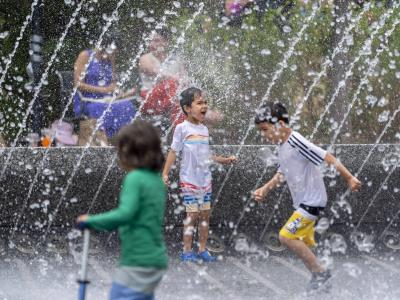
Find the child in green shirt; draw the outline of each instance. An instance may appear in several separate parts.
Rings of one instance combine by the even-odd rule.
[[[109,231],[118,229],[121,243],[121,251],[119,265],[114,276],[110,296],[111,300],[120,299],[131,300],[136,299],[147,300],[154,299],[154,290],[159,283],[167,267],[167,259],[162,226],[164,214],[166,194],[165,186],[159,173],[163,164],[164,159],[161,149],[161,141],[155,128],[143,121],[135,121],[134,123],[121,129],[117,138],[117,148],[120,167],[128,172],[123,181],[118,207],[110,211],[96,215],[81,215],[77,221],[80,228],[90,228]]]

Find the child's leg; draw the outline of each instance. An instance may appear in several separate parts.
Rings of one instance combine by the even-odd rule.
[[[286,246],[300,258],[306,266],[311,272],[323,272],[324,268],[319,264],[317,259],[315,255],[310,248],[311,247],[315,246],[314,234],[314,230],[315,220],[313,220],[303,216],[302,214],[297,211],[295,211],[286,223],[282,228],[279,233],[279,238],[281,243]]]
[[[192,251],[192,243],[193,239],[194,227],[198,218],[199,214],[198,212],[187,212],[186,214],[186,218],[184,221],[183,239],[184,247],[184,252],[188,252]]]
[[[290,239],[280,235],[279,238],[281,243],[286,246],[300,258],[303,262],[310,272],[323,272],[324,268],[319,264],[317,259],[315,255],[311,250],[303,241]]]
[[[206,244],[208,239],[209,231],[209,230],[210,210],[202,210],[200,211],[198,227],[199,227],[199,252],[202,252],[206,250]]]

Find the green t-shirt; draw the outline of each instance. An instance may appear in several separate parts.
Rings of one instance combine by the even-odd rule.
[[[101,214],[89,216],[87,222],[89,227],[99,230],[105,230],[110,231],[118,228],[121,245],[121,249],[120,266],[133,266],[167,268],[167,262],[166,249],[163,236],[163,221],[166,197],[166,189],[159,174],[149,170],[139,169],[128,173],[124,179],[121,190],[119,206],[112,210]]]

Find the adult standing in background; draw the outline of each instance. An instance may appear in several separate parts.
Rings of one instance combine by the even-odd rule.
[[[75,62],[74,69],[74,85],[78,87],[78,91],[74,97],[74,112],[77,117],[81,117],[79,135],[79,145],[84,147],[90,140],[92,135],[94,135],[91,146],[105,146],[109,144],[109,139],[113,137],[121,127],[129,123],[135,115],[135,109],[133,104],[129,98],[120,99],[116,99],[115,95],[117,88],[115,76],[116,72],[115,67],[115,57],[116,47],[114,41],[111,40],[103,42],[104,46],[97,49],[88,49],[81,52]],[[97,126],[99,126],[99,130],[94,133]]]
[[[139,61],[139,70],[142,83],[140,94],[144,102],[141,109],[142,115],[164,131],[173,126],[185,121],[185,115],[182,113],[177,94],[192,84],[188,75],[184,64],[178,56],[172,54],[168,56],[167,52],[169,36],[163,32],[156,34],[150,42],[149,47],[149,52],[143,55]],[[208,110],[205,122],[210,125],[214,123],[219,122],[222,118],[222,114],[216,111]]]
[[[176,98],[177,91],[185,77],[185,69],[182,63],[175,57],[168,57],[167,53],[168,41],[168,36],[165,32],[161,32],[154,35],[149,44],[149,52],[141,56],[139,63],[139,69],[141,81],[141,87],[140,94],[144,102],[141,111],[144,117],[151,120],[157,126],[164,130],[173,124],[177,122],[183,121],[184,116],[180,114],[180,108],[179,103]]]

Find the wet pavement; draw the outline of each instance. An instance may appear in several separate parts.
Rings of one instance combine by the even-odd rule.
[[[235,253],[219,255],[220,261],[210,264],[181,263],[176,255],[171,254],[169,269],[156,293],[156,299],[190,299],[194,300],[207,299],[344,299],[400,299],[400,253],[387,251],[383,254],[371,253],[359,253],[348,255],[330,255],[333,275],[332,290],[329,294],[322,293],[311,297],[305,296],[305,289],[310,275],[301,262],[286,251],[278,253],[248,254]],[[0,300],[77,299],[77,285],[76,281],[80,260],[79,248],[65,253],[50,252],[33,255],[24,254],[12,255],[12,251],[2,255],[0,265]],[[91,252],[89,264],[89,277],[92,282],[89,286],[87,299],[107,299],[113,271],[116,264],[116,254],[108,250],[104,252]]]

